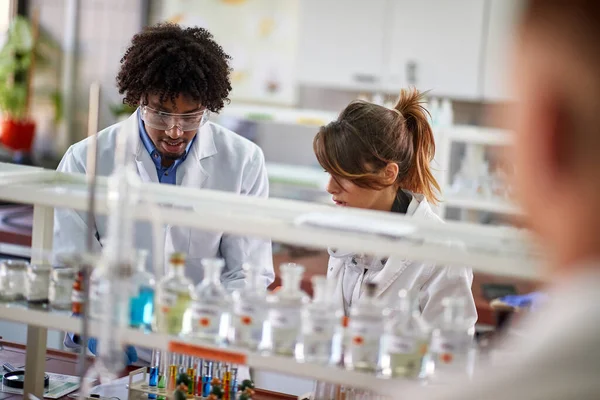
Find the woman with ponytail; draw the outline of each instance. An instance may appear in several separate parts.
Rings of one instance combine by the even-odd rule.
[[[417,90],[402,90],[396,106],[392,109],[363,101],[354,101],[343,110],[337,120],[320,129],[313,142],[314,151],[320,164],[331,176],[327,189],[338,206],[352,207],[406,214],[411,217],[437,221],[441,221],[430,207],[438,201],[440,189],[431,171],[430,162],[434,158],[435,146],[432,130],[427,118],[427,112],[422,105],[422,96]],[[464,299],[464,314],[466,325],[474,325],[477,315],[471,290],[472,270],[462,267],[446,267],[408,261],[395,258],[384,259],[330,249],[328,277],[337,280],[336,296],[343,304],[346,315],[352,304],[362,295],[364,285],[368,282],[376,282],[378,287],[378,297],[389,302],[394,301],[401,289],[408,290],[419,303],[423,319],[433,325],[442,318],[442,298],[447,297],[459,297]]]

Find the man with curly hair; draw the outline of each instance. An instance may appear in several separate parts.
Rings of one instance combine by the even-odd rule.
[[[104,129],[97,135],[98,157],[97,173],[105,177],[113,173],[117,136],[123,134],[136,138],[128,143],[128,153],[133,158],[142,181],[227,191],[243,195],[268,197],[268,182],[263,153],[259,147],[242,137],[208,120],[209,113],[217,113],[224,107],[231,89],[229,57],[206,29],[196,27],[185,28],[172,24],[159,24],[145,29],[134,36],[121,61],[121,67],[116,79],[119,93],[124,95],[124,103],[138,108],[127,120]],[[265,287],[274,280],[270,241],[211,232],[204,232],[183,227],[167,226],[164,256],[176,251],[188,254],[186,273],[197,284],[202,278],[201,258],[222,257],[226,261],[221,280],[228,289],[238,288],[244,284],[243,262],[262,267]],[[70,210],[55,210],[54,250],[62,252],[85,250],[86,219],[84,214]],[[58,168],[61,172],[86,173],[86,155],[90,139],[86,139],[68,148]],[[151,229],[140,222],[136,227],[136,247],[152,249]],[[107,232],[105,217],[95,217],[96,251],[100,249]]]

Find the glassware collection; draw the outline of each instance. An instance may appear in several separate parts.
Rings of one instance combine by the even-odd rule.
[[[464,155],[457,171],[452,177],[452,181],[449,192],[455,195],[464,196],[471,198],[476,197],[486,199],[494,199],[511,200],[514,194],[514,190],[510,184],[509,176],[511,172],[511,166],[501,161],[494,150],[498,150],[492,147],[478,144],[469,143],[465,145]]]
[[[238,398],[238,392],[246,386],[253,385],[250,381],[238,382],[238,366],[234,364],[208,360],[175,353],[161,352],[155,349],[152,354],[152,359],[149,370],[149,377],[148,384],[142,384],[142,388],[154,393],[148,394],[148,399],[164,400],[173,397],[173,391],[177,389],[177,381],[179,374],[186,374],[188,379],[187,390],[187,398],[201,397],[206,398],[211,394],[218,391],[222,400],[233,400]]]
[[[402,289],[393,304],[382,304],[377,297],[377,284],[367,282],[365,293],[350,308],[349,315],[345,317],[342,306],[333,299],[335,281],[322,276],[312,277],[313,300],[300,288],[305,267],[292,263],[280,265],[282,285],[277,291],[267,293],[259,269],[245,264],[246,284],[231,294],[221,285],[220,276],[225,262],[221,259],[203,259],[204,278],[196,287],[185,273],[185,254],[174,253],[170,256],[168,272],[156,285],[153,275],[145,271],[146,252],[139,252],[123,286],[127,291],[129,310],[120,314],[132,328],[178,336],[198,343],[256,351],[264,355],[275,355],[295,358],[297,362],[334,366],[372,374],[384,378],[432,379],[442,381],[458,371],[470,377],[474,363],[473,329],[466,326],[463,313],[464,298],[445,298],[443,318],[435,327],[423,322],[417,298]],[[0,287],[3,301],[28,300],[29,305],[40,305],[79,314],[82,285],[76,269],[29,265],[23,262],[0,262]],[[102,315],[106,288],[105,269],[100,263],[90,278],[91,318]],[[151,385],[169,388],[172,364],[167,368],[157,352],[152,364],[159,371],[151,375]],[[218,363],[193,365],[195,376],[209,377]]]

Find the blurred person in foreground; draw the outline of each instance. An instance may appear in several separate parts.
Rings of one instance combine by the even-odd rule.
[[[495,400],[500,399],[523,400],[595,400],[600,399],[600,271],[600,77],[600,0],[533,0],[527,2],[517,36],[514,76],[518,103],[511,120],[516,134],[514,151],[515,177],[519,200],[543,248],[548,263],[545,270],[550,300],[537,312],[532,314],[521,326],[524,336],[509,343],[514,360],[502,360],[502,364],[477,373],[479,377],[471,383],[453,387],[433,388],[418,392],[423,399]]]

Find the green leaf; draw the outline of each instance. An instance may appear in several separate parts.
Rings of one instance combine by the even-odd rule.
[[[29,21],[25,18],[21,16],[17,16],[13,21],[10,27],[8,36],[8,40],[15,51],[25,53],[31,51],[33,44],[33,39],[30,25]]]

